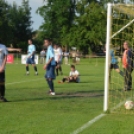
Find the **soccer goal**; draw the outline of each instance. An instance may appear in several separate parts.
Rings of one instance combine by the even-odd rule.
[[[126,58],[127,61],[128,52],[124,51],[123,43],[127,43],[128,48],[130,48],[131,52],[129,52],[130,58],[131,63],[127,63],[132,65],[131,66],[132,70],[133,68],[133,59],[134,59],[132,55],[134,51],[134,5],[132,4],[114,4],[108,3],[107,16],[107,25],[106,46],[106,56],[105,73],[105,77],[104,106],[104,111],[110,110],[111,112],[116,113],[134,113],[134,110],[126,110],[124,106],[124,105],[127,100],[131,100],[134,101],[134,93],[133,95],[134,87],[134,76],[132,71],[133,70],[129,71],[122,66],[122,58]],[[132,77],[132,84],[131,81],[131,75]]]

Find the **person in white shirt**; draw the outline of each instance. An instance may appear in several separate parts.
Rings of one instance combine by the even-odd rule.
[[[69,51],[68,53],[66,49],[64,53],[63,52],[64,58],[64,62],[67,66],[69,64],[68,60],[69,62]]]
[[[56,65],[56,71],[57,77],[59,75],[58,71],[60,71],[61,75],[63,74],[62,71],[62,66],[61,68],[62,60],[62,50],[60,46],[56,44],[55,43],[54,48],[55,59]]]
[[[80,74],[80,73],[76,70],[74,65],[71,65],[71,70],[68,77],[64,77],[62,80],[62,81],[57,82],[60,83],[69,82],[67,83],[72,82],[79,83],[80,81],[80,76],[79,78]]]
[[[40,64],[44,64],[45,60],[46,53],[44,49],[40,52]]]

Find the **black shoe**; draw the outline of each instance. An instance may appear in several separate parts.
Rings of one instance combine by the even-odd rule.
[[[0,99],[1,102],[8,102],[6,98],[2,97]]]

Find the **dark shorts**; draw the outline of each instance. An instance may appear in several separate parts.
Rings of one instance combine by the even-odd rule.
[[[5,70],[4,72],[0,73],[0,83],[1,83],[5,82]]]
[[[116,64],[110,64],[110,69],[119,69],[119,66]]]
[[[45,78],[48,79],[48,78],[55,79],[56,78],[55,73],[55,66],[53,65],[48,65],[47,69],[46,70]]]
[[[26,64],[35,64],[35,62],[34,57],[32,58],[28,58],[26,62]]]

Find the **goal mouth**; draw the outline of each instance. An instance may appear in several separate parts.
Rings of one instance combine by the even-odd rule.
[[[105,75],[105,82],[104,103],[104,111],[108,110],[107,109],[111,110],[112,113],[129,114],[134,114],[134,109],[130,110],[128,110],[124,107],[124,103],[130,98],[130,100],[134,102],[134,79],[132,79],[132,77],[134,78],[134,73],[125,66],[126,64],[127,63],[130,68],[130,69],[134,69],[134,40],[134,4],[113,4],[109,3],[108,5],[107,16],[107,25],[106,46],[106,54]],[[124,44],[126,43],[129,48],[129,56],[127,55],[127,51]],[[129,63],[128,63],[125,61],[129,61]]]
[[[134,17],[134,4],[130,5],[131,4],[115,4],[117,5],[113,5],[113,9],[121,13],[126,14],[126,13],[132,17]]]

